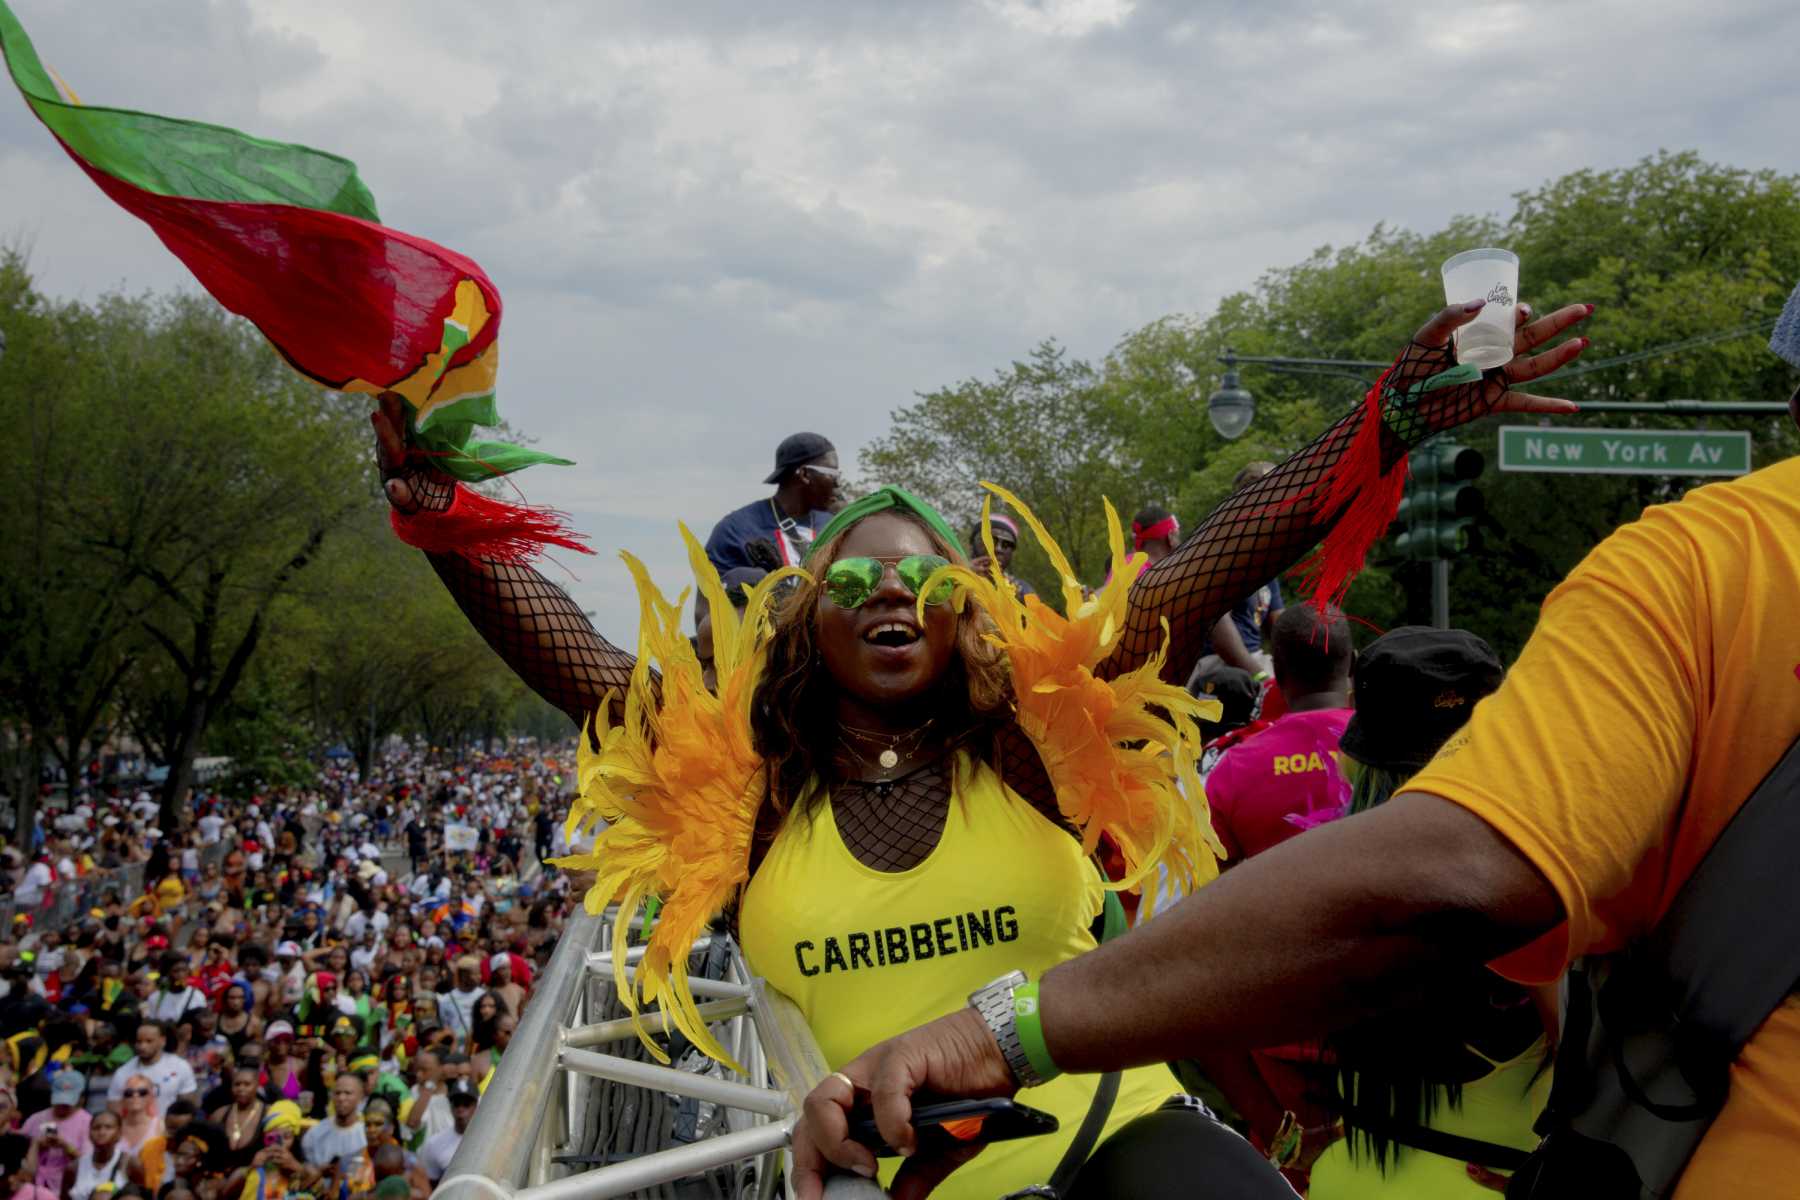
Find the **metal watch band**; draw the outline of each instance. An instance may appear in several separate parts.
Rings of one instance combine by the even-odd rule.
[[[1013,991],[1028,981],[1023,971],[1014,970],[982,987],[969,996],[969,1003],[986,1023],[1014,1077],[1021,1087],[1037,1087],[1047,1082],[1030,1063],[1019,1040],[1013,1003]]]

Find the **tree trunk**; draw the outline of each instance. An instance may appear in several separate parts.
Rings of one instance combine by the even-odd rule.
[[[19,773],[14,798],[14,842],[28,858],[32,852],[31,839],[36,820],[44,759],[42,730],[34,726],[28,729],[28,744],[20,749],[18,760]]]

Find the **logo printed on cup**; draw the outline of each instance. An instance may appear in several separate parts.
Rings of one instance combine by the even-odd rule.
[[[1514,302],[1505,283],[1497,283],[1489,292],[1486,297],[1487,302],[1508,306]]]

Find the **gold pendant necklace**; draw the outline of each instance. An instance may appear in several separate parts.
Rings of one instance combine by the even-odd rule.
[[[843,732],[871,746],[887,742],[876,755],[876,762],[884,773],[893,771],[901,760],[903,743],[908,754],[915,751],[934,722],[935,718],[928,720],[915,729],[899,735],[891,736],[846,725],[839,726]],[[858,759],[863,759],[864,755],[846,742],[846,746]]]

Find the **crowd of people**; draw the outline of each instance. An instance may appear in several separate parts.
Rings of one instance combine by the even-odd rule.
[[[172,822],[147,791],[78,780],[73,792],[46,797],[29,857],[9,852],[13,923],[0,948],[0,1155],[15,1194],[30,1200],[81,1200],[132,1196],[155,1200],[278,1200],[279,1196],[425,1196],[447,1168],[563,926],[567,885],[539,862],[559,850],[574,777],[572,752],[524,742],[500,754],[429,752],[394,744],[367,778],[343,760],[322,761],[315,785],[241,796],[198,789]],[[77,891],[94,904],[69,918],[54,902]],[[114,885],[141,879],[135,894]]]

